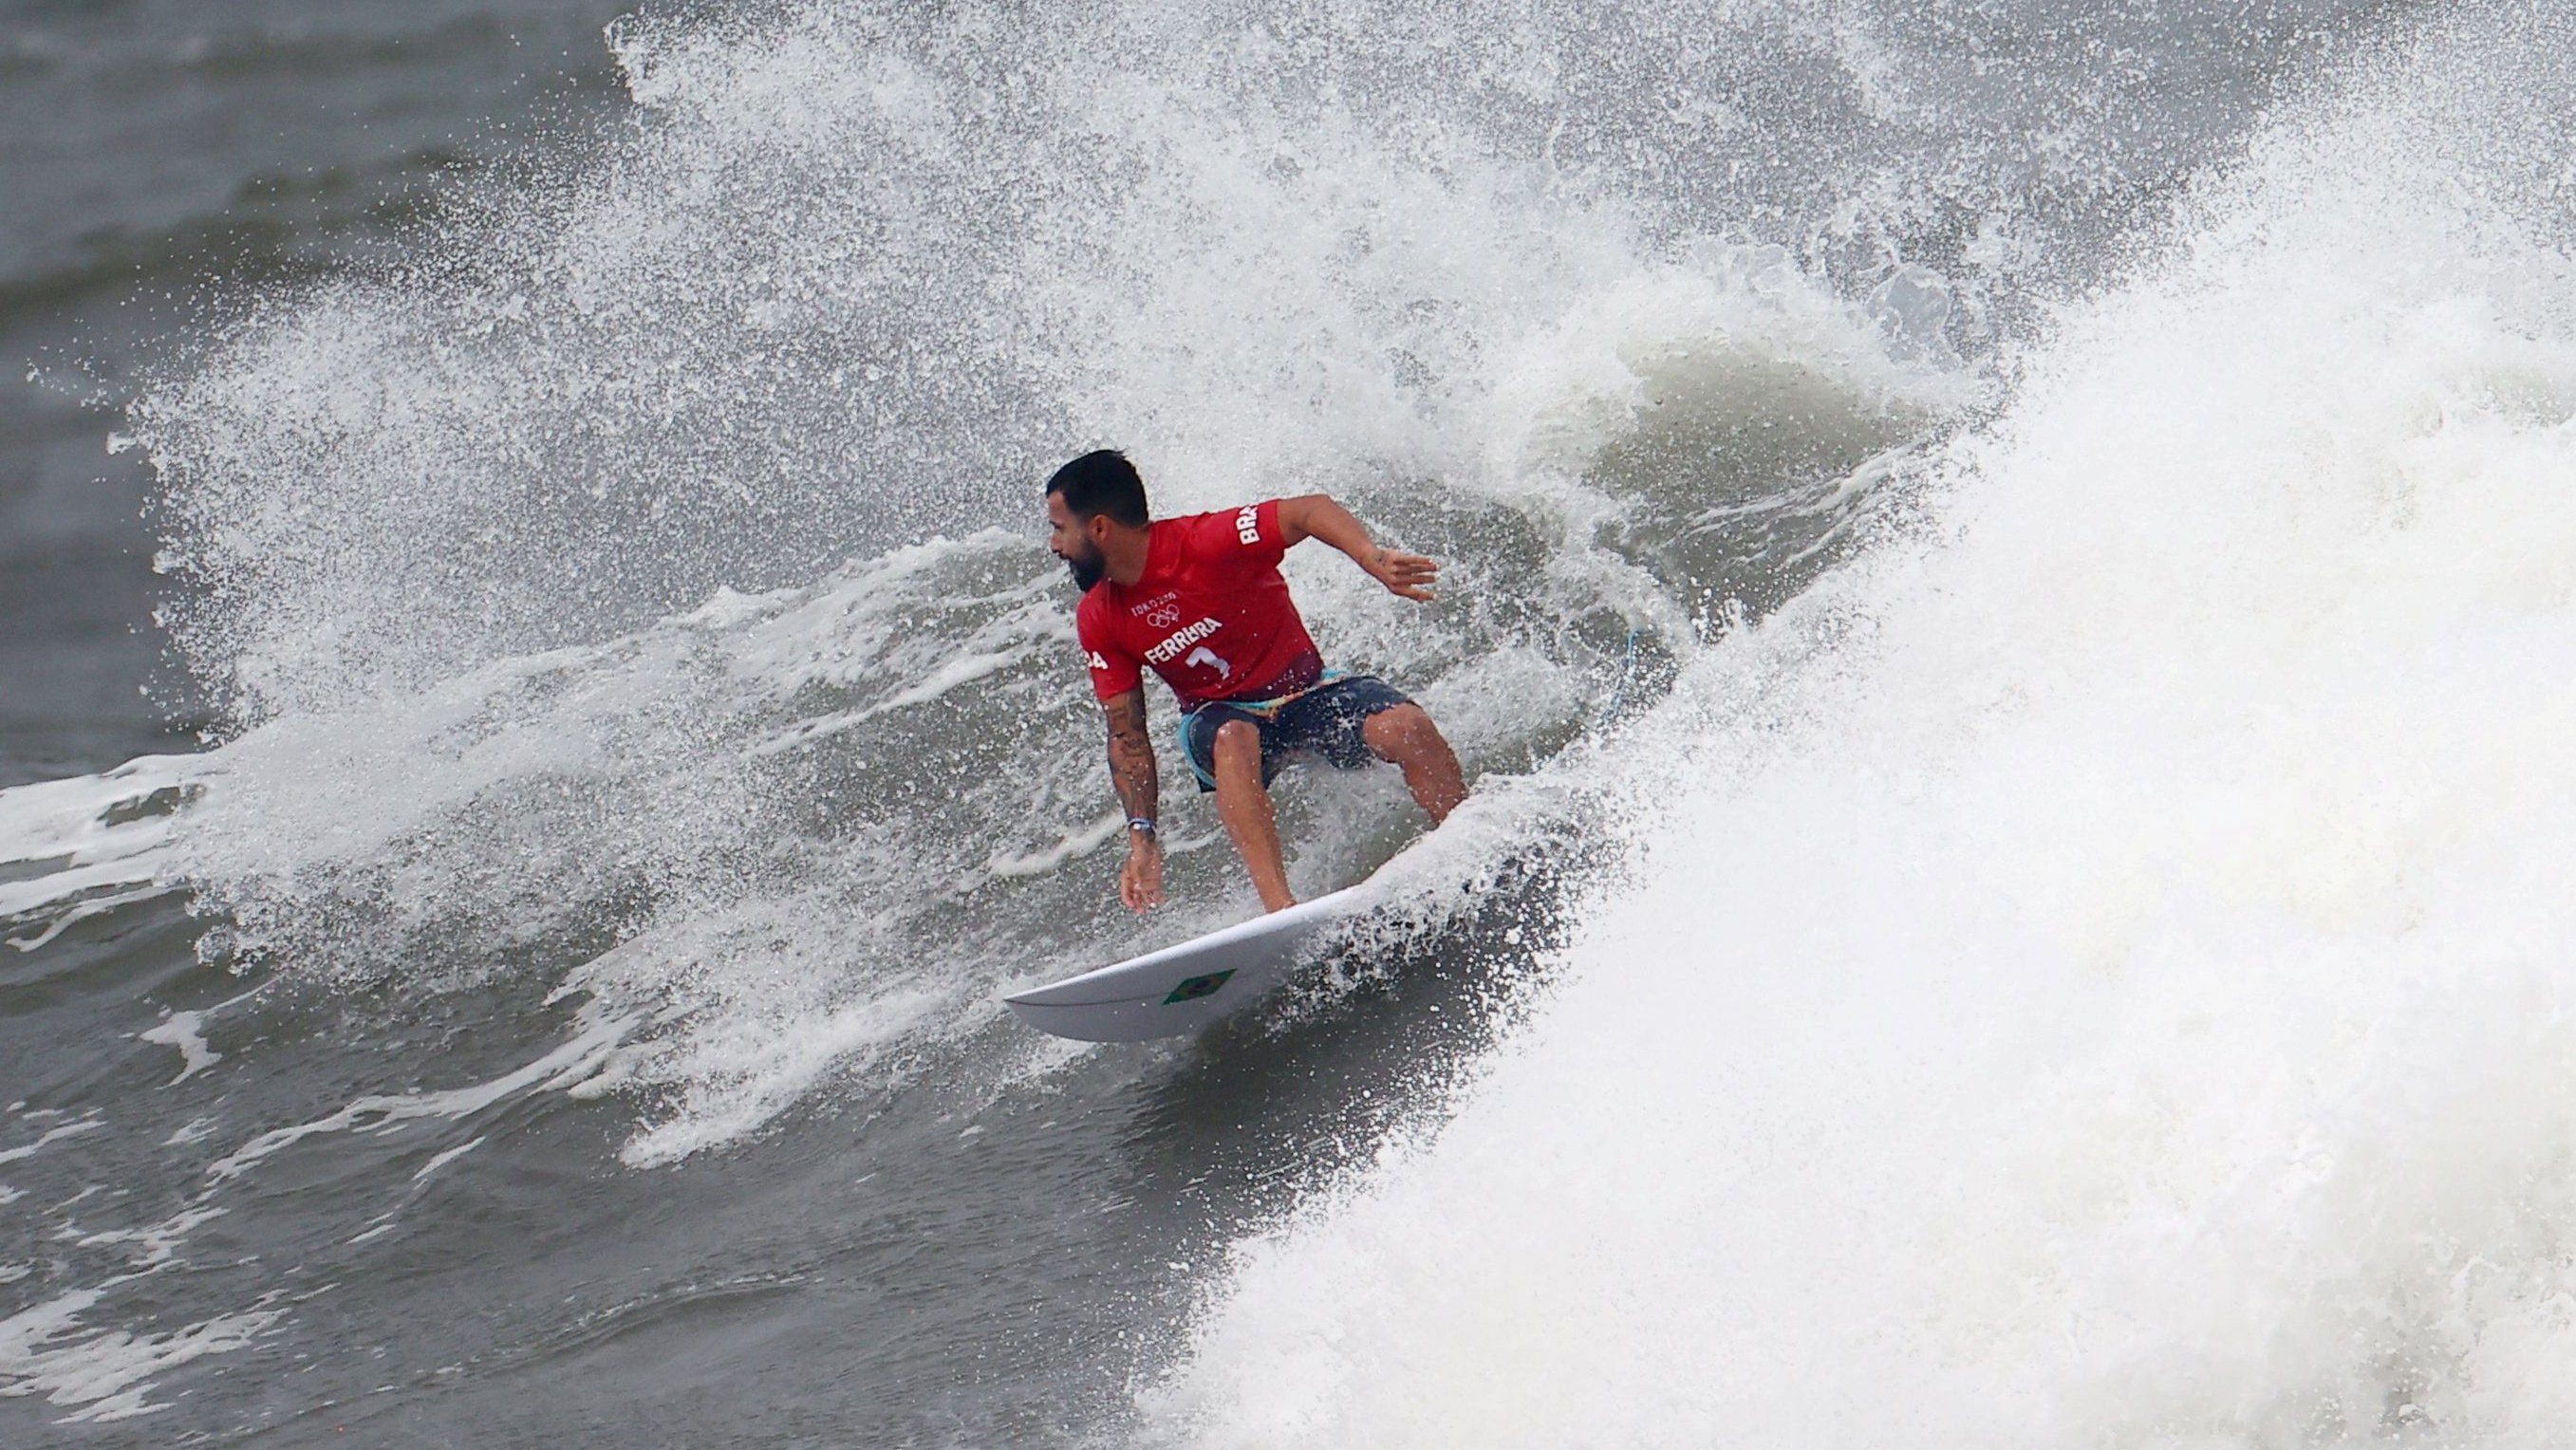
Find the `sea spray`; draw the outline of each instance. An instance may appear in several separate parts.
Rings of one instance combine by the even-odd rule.
[[[1760,1444],[2559,1445],[2569,1426],[2576,1238],[2576,922],[2555,879],[2576,842],[2576,779],[2557,744],[2576,723],[2576,300],[2556,219],[2523,207],[2533,144],[2566,154],[2565,35],[2485,14],[2361,67],[2348,95],[2284,110],[2238,169],[2205,183],[2164,254],[2123,287],[2067,307],[2000,417],[1952,446],[1913,539],[1892,540],[1687,670],[1668,709],[1699,712],[1641,891],[1595,913],[1557,998],[1464,1090],[1456,1119],[1236,1254],[1180,1368],[1146,1398],[1162,1438],[1201,1444]]]

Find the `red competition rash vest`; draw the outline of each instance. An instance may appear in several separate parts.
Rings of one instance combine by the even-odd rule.
[[[1076,613],[1077,632],[1097,696],[1104,701],[1139,687],[1142,668],[1149,665],[1171,686],[1184,713],[1212,701],[1271,699],[1315,684],[1323,664],[1277,568],[1286,548],[1275,500],[1237,508],[1153,522],[1144,572],[1133,586],[1103,579],[1083,596]]]

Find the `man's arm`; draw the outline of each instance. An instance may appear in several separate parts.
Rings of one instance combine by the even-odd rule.
[[[1132,910],[1143,911],[1162,902],[1161,880],[1162,852],[1154,829],[1138,829],[1133,823],[1156,821],[1159,798],[1158,768],[1149,733],[1142,688],[1129,690],[1102,702],[1108,730],[1108,761],[1113,785],[1128,818],[1129,856],[1121,874],[1121,898]]]
[[[1440,567],[1428,557],[1385,548],[1374,542],[1363,523],[1328,495],[1316,494],[1280,500],[1279,516],[1284,544],[1291,547],[1307,538],[1315,538],[1342,552],[1394,594],[1426,603],[1434,598],[1428,586],[1435,582]]]

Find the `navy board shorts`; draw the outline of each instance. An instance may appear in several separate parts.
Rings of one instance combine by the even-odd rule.
[[[1376,759],[1362,735],[1366,720],[1385,710],[1412,703],[1408,697],[1371,675],[1332,676],[1306,691],[1279,702],[1209,702],[1182,716],[1178,726],[1183,752],[1203,793],[1214,790],[1213,762],[1217,732],[1227,721],[1241,719],[1253,724],[1259,732],[1263,783],[1268,785],[1288,758],[1299,753],[1315,753],[1337,768],[1354,770]]]

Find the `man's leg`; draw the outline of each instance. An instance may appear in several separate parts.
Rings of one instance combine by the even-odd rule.
[[[1414,798],[1438,825],[1465,799],[1467,791],[1459,764],[1452,750],[1426,712],[1416,704],[1408,703],[1376,712],[1362,724],[1362,739],[1380,759],[1398,765]]]
[[[1261,743],[1258,728],[1244,719],[1231,719],[1218,726],[1211,755],[1218,812],[1250,874],[1267,912],[1295,904],[1285,873],[1273,806],[1262,778]]]

